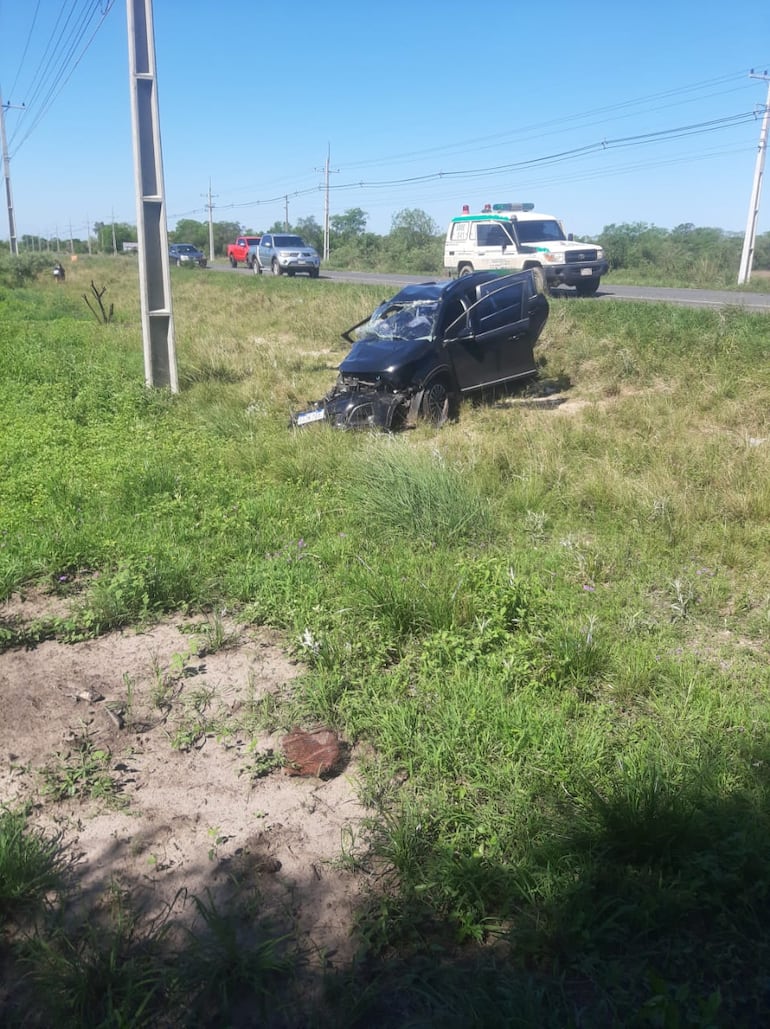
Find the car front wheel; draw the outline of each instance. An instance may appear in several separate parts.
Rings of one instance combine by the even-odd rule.
[[[319,269],[312,269],[310,272],[310,277],[313,278],[318,278],[319,276]]]
[[[233,268],[237,267],[237,262],[231,255],[229,258],[230,264]]]
[[[282,274],[282,270],[280,265],[276,259],[273,259],[271,266],[272,274],[276,276],[280,276]]]
[[[454,416],[454,409],[456,402],[454,395],[445,379],[439,378],[430,383],[424,390],[421,406],[421,414],[424,419],[437,426],[441,425]]]

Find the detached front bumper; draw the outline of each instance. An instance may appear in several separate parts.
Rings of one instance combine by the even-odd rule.
[[[406,391],[390,392],[378,390],[344,390],[330,393],[309,410],[292,414],[290,425],[300,427],[323,421],[337,428],[354,429],[374,429],[391,431],[412,427],[416,422],[423,391]]]

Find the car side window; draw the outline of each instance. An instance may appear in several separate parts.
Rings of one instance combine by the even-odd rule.
[[[467,333],[468,325],[467,309],[460,299],[456,298],[448,303],[444,315],[444,323],[443,334],[446,338],[455,339]]]
[[[520,322],[524,316],[524,286],[521,281],[501,288],[493,282],[478,286],[478,302],[474,305],[473,312],[476,333],[484,333]]]

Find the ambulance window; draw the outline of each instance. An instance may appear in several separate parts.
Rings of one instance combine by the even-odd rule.
[[[484,246],[496,246],[509,245],[511,242],[502,225],[495,223],[483,223],[478,226],[478,244]]]

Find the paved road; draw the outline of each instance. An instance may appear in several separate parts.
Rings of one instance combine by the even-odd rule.
[[[679,305],[698,307],[713,307],[736,306],[759,312],[770,313],[770,294],[719,290],[684,289],[665,287],[609,285],[602,284],[595,297],[596,300],[624,300],[666,302]],[[320,278],[326,280],[376,285],[399,288],[407,284],[427,281],[429,277],[404,274],[337,271],[322,271]],[[565,298],[576,297],[575,290],[564,288],[554,290],[554,295]],[[232,272],[228,265],[213,265],[213,269]],[[240,268],[234,273],[252,275],[251,270]]]

